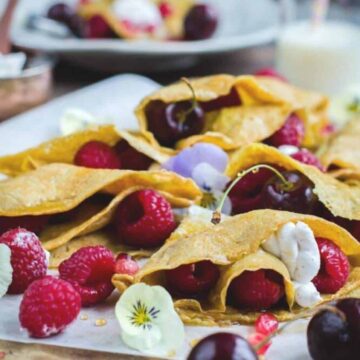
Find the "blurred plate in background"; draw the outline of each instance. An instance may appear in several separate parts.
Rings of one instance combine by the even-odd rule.
[[[105,70],[109,72],[126,71],[165,71],[180,68],[189,67],[211,56],[231,53],[245,48],[267,43],[275,39],[279,31],[283,12],[279,4],[292,1],[290,0],[277,1],[271,0],[203,0],[216,6],[219,12],[219,26],[213,38],[200,41],[167,42],[143,40],[139,41],[127,41],[119,39],[89,40],[72,38],[68,39],[59,39],[43,33],[29,30],[25,24],[30,14],[45,14],[49,5],[58,1],[50,0],[36,1],[20,0],[12,30],[12,40],[15,45],[25,49],[42,51],[56,55],[84,66],[99,70]],[[65,1],[73,4],[74,0],[66,0]]]

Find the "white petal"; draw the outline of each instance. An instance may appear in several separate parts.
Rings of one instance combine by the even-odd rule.
[[[194,167],[191,177],[197,184],[197,185],[206,191],[211,191],[217,190],[222,191],[225,187],[229,181],[228,177],[218,171],[213,167],[207,163],[201,163]]]
[[[302,307],[312,307],[318,303],[322,300],[320,294],[312,282],[310,282],[306,284],[302,284],[294,282],[295,290],[295,299],[296,303]]]
[[[139,331],[135,334],[127,332],[122,329],[121,336],[124,343],[130,347],[140,351],[144,351],[149,350],[153,348],[160,343],[162,339],[162,335],[161,331],[158,326],[154,326],[150,329],[139,327]]]
[[[4,296],[6,294],[9,287],[12,281],[13,267],[12,269],[11,262],[11,252],[10,248],[6,245],[4,244],[0,244],[0,298]]]

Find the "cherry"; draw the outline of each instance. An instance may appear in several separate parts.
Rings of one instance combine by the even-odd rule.
[[[47,17],[56,21],[62,22],[63,23],[67,23],[70,19],[75,13],[74,9],[72,7],[67,4],[63,3],[56,3],[49,8],[47,13]]]
[[[210,261],[205,260],[195,263],[182,265],[174,269],[168,270],[165,273],[167,286],[171,292],[179,296],[188,296],[195,297],[203,295],[209,292],[215,285],[219,277],[219,270],[217,266]]]
[[[115,146],[115,152],[119,155],[122,165],[122,169],[139,170],[147,170],[153,161],[152,159],[148,157],[144,154],[131,147],[126,140],[120,140]]]
[[[186,360],[258,360],[258,357],[249,343],[244,338],[237,334],[221,332],[210,335],[202,339],[191,351]]]
[[[229,195],[232,205],[232,215],[246,212],[262,208],[262,199],[261,192],[264,185],[268,180],[272,177],[273,173],[270,169],[262,168],[255,172],[251,172],[247,174],[237,182],[233,189],[230,191]]]
[[[279,302],[279,301],[284,295],[284,287],[281,275],[272,270],[265,270],[261,269],[256,271],[245,271],[231,282],[228,292],[228,302],[233,306],[241,309],[246,308],[252,310],[265,310],[270,308]]]
[[[263,205],[264,208],[283,210],[300,213],[307,214],[313,213],[314,209],[318,202],[317,197],[313,191],[314,186],[309,179],[308,179],[302,174],[296,171],[287,171],[282,173],[282,174],[288,183],[284,183],[278,176],[274,176],[268,180],[268,181],[264,186],[261,193]]]
[[[114,37],[114,33],[108,24],[102,16],[98,15],[93,15],[87,22],[87,29],[86,36],[87,38],[96,39],[110,38]]]
[[[314,360],[349,360],[358,358],[360,351],[360,299],[352,298],[339,300],[339,301],[325,309],[321,310],[313,316],[308,326],[307,333],[307,341],[310,354]]]
[[[218,16],[216,11],[213,7],[208,4],[197,4],[192,7],[186,16],[184,22],[185,40],[200,40],[210,38],[214,33],[217,27],[218,21]]]
[[[194,91],[191,85],[187,80],[183,79],[190,89],[193,97],[191,101],[183,101],[167,104],[158,100],[150,102],[145,109],[145,113],[148,120],[148,128],[154,135],[161,145],[172,147],[179,140],[199,133],[203,130],[205,121],[204,112],[197,102]]]
[[[219,97],[213,100],[212,100],[205,102],[201,102],[201,105],[204,111],[207,112],[218,110],[223,108],[241,105],[241,100],[239,94],[235,88],[231,88],[231,89],[230,93]]]

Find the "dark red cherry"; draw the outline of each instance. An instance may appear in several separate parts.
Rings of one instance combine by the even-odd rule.
[[[172,147],[179,140],[202,132],[205,120],[204,116],[204,112],[201,107],[192,101],[184,101],[167,104],[157,100],[149,103],[145,109],[145,113],[148,120],[148,128],[154,135],[161,145]]]
[[[96,39],[113,38],[115,34],[114,33],[108,24],[102,16],[98,15],[94,15],[88,20],[86,25],[87,27],[86,37],[92,39]]]
[[[232,213],[233,215],[250,211],[262,208],[262,196],[261,192],[263,187],[266,183],[274,174],[273,171],[263,168],[255,172],[252,172],[246,175],[238,181],[234,187],[230,192],[229,195],[232,205]]]
[[[258,360],[258,357],[256,353],[249,343],[241,336],[233,333],[227,333],[223,332],[221,333],[215,333],[204,338],[199,342],[196,345],[191,351],[186,360]]]
[[[192,7],[186,16],[184,22],[185,40],[200,40],[210,38],[214,33],[217,27],[218,21],[218,15],[215,9],[211,5],[207,4],[197,4]]]
[[[325,309],[321,310],[313,316],[308,326],[307,333],[307,340],[308,346],[312,359],[317,360],[350,360],[358,358],[360,351],[360,299],[352,298],[343,299]]]
[[[255,310],[266,310],[277,304],[284,295],[284,289],[283,280],[280,274],[272,270],[267,270],[261,269],[256,271],[245,271],[231,282],[228,292],[228,297],[227,299],[228,303],[237,308]]]
[[[174,295],[196,297],[206,294],[214,287],[219,277],[219,270],[217,266],[210,261],[205,260],[195,263],[182,265],[174,269],[165,271],[167,287]]]
[[[265,208],[289,211],[306,214],[310,214],[313,213],[314,209],[318,202],[318,198],[313,191],[314,186],[311,181],[302,174],[296,171],[287,171],[282,173],[287,182],[286,184],[276,175],[269,179],[262,189],[262,197],[263,207]]]
[[[44,228],[48,222],[49,218],[49,215],[40,215],[36,216],[26,215],[27,216],[22,216],[10,217],[0,216],[0,235],[5,232],[11,229],[19,227],[27,229],[29,231],[39,234]]]
[[[70,5],[63,3],[56,3],[49,8],[47,13],[47,17],[56,21],[58,21],[64,23],[68,23],[69,19],[75,14],[75,10]]]
[[[84,19],[78,15],[74,13],[71,17],[66,23],[66,24],[71,31],[75,36],[80,38],[84,38],[88,37],[88,28],[86,23]]]
[[[239,94],[235,88],[232,88],[229,94],[224,95],[217,98],[213,100],[205,102],[201,102],[201,106],[205,112],[208,112],[218,110],[223,108],[241,105],[241,100]]]
[[[148,157],[144,154],[139,152],[128,144],[128,142],[124,140],[120,140],[115,146],[115,150],[119,156],[122,164],[122,169],[139,170],[147,170],[153,161],[153,160]]]

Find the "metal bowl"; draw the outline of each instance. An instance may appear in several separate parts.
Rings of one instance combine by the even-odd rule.
[[[50,96],[52,89],[52,71],[54,63],[54,59],[52,57],[44,56],[36,56],[29,58],[25,67],[20,76],[5,78],[0,78],[0,121],[4,120],[19,113],[41,104],[45,102]]]

